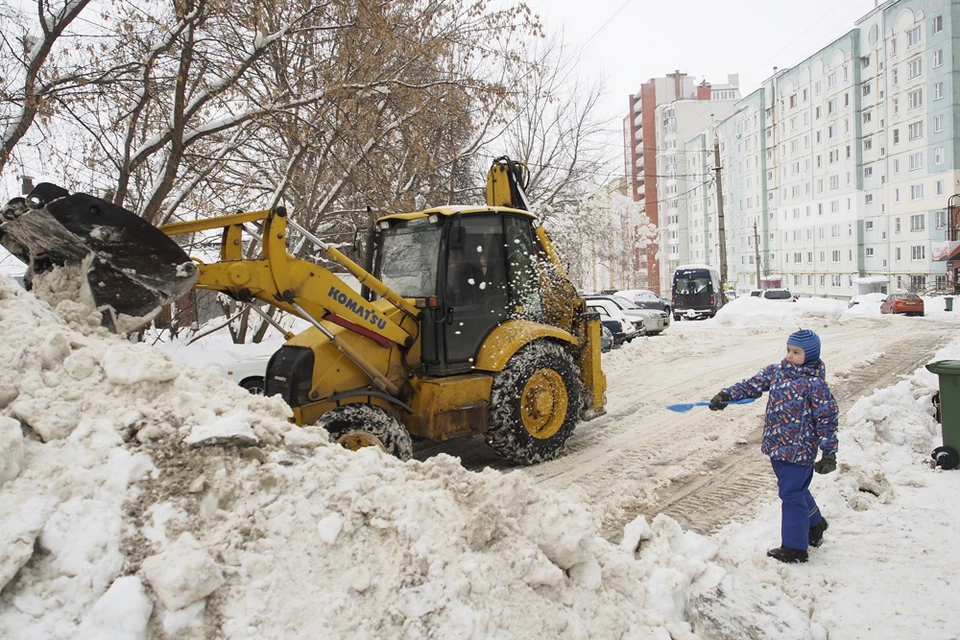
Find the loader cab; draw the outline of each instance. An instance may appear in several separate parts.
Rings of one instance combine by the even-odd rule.
[[[536,260],[537,251],[532,216],[523,212],[514,213],[498,209],[466,210],[443,209],[425,212],[422,217],[381,221],[375,276],[404,297],[436,298],[436,304],[424,310],[421,337],[421,359],[428,375],[454,375],[472,371],[480,348],[491,331],[508,318],[521,317],[544,321]]]

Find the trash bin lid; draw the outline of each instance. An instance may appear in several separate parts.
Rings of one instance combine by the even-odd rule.
[[[926,368],[930,371],[937,374],[951,374],[960,376],[960,360],[943,360],[941,361],[933,362],[926,365]]]

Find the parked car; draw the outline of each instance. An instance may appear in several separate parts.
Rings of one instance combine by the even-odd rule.
[[[614,339],[614,347],[621,345],[625,342],[629,342],[639,335],[640,331],[637,327],[638,322],[642,327],[642,319],[636,323],[629,318],[611,301],[600,299],[587,299],[587,303],[589,311],[595,311],[600,314],[602,324],[612,331]]]
[[[240,359],[220,366],[220,372],[223,377],[236,383],[254,395],[263,395],[265,390],[265,375],[268,362],[272,354],[264,354]]]
[[[693,264],[679,266],[674,272],[672,292],[673,316],[674,320],[680,320],[682,316],[692,319],[714,317],[718,310],[723,307],[726,301],[720,279],[719,271],[715,268],[707,265]]]
[[[638,307],[642,309],[652,309],[662,311],[668,315],[667,324],[669,325],[672,315],[672,306],[669,299],[662,298],[652,291],[645,289],[630,289],[632,290],[608,291],[604,291],[601,293],[612,295],[618,295],[626,298],[630,300]]]
[[[618,295],[603,295],[596,294],[585,296],[588,301],[595,300],[605,300],[614,305],[623,313],[633,321],[641,335],[656,335],[662,332],[669,324],[668,315],[662,311],[651,309],[642,309],[625,297]]]
[[[881,302],[880,309],[881,314],[900,314],[924,316],[924,302],[917,294],[911,293],[894,293],[889,295]]]
[[[751,297],[757,297],[768,300],[785,301],[797,302],[797,296],[793,295],[788,289],[773,289],[755,290],[757,289],[751,291]]]
[[[601,339],[600,337],[601,352],[608,352],[614,347],[614,339],[613,334],[609,328],[605,324],[601,324]]]

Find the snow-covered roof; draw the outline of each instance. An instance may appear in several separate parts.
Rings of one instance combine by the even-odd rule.
[[[884,283],[889,282],[889,276],[864,276],[862,277],[853,278],[852,282],[858,284],[871,284]]]

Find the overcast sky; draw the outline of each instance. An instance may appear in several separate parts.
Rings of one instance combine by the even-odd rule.
[[[628,114],[628,95],[638,91],[642,82],[677,70],[714,84],[726,83],[728,74],[740,74],[741,95],[745,96],[771,75],[773,66],[788,69],[853,28],[856,20],[874,8],[874,0],[734,0],[727,2],[712,0],[526,0],[532,10],[540,15],[549,34],[564,30],[566,40],[582,47],[584,77],[598,75],[606,78],[607,93],[603,101],[604,115],[618,116],[616,127],[619,133],[619,119]]]

